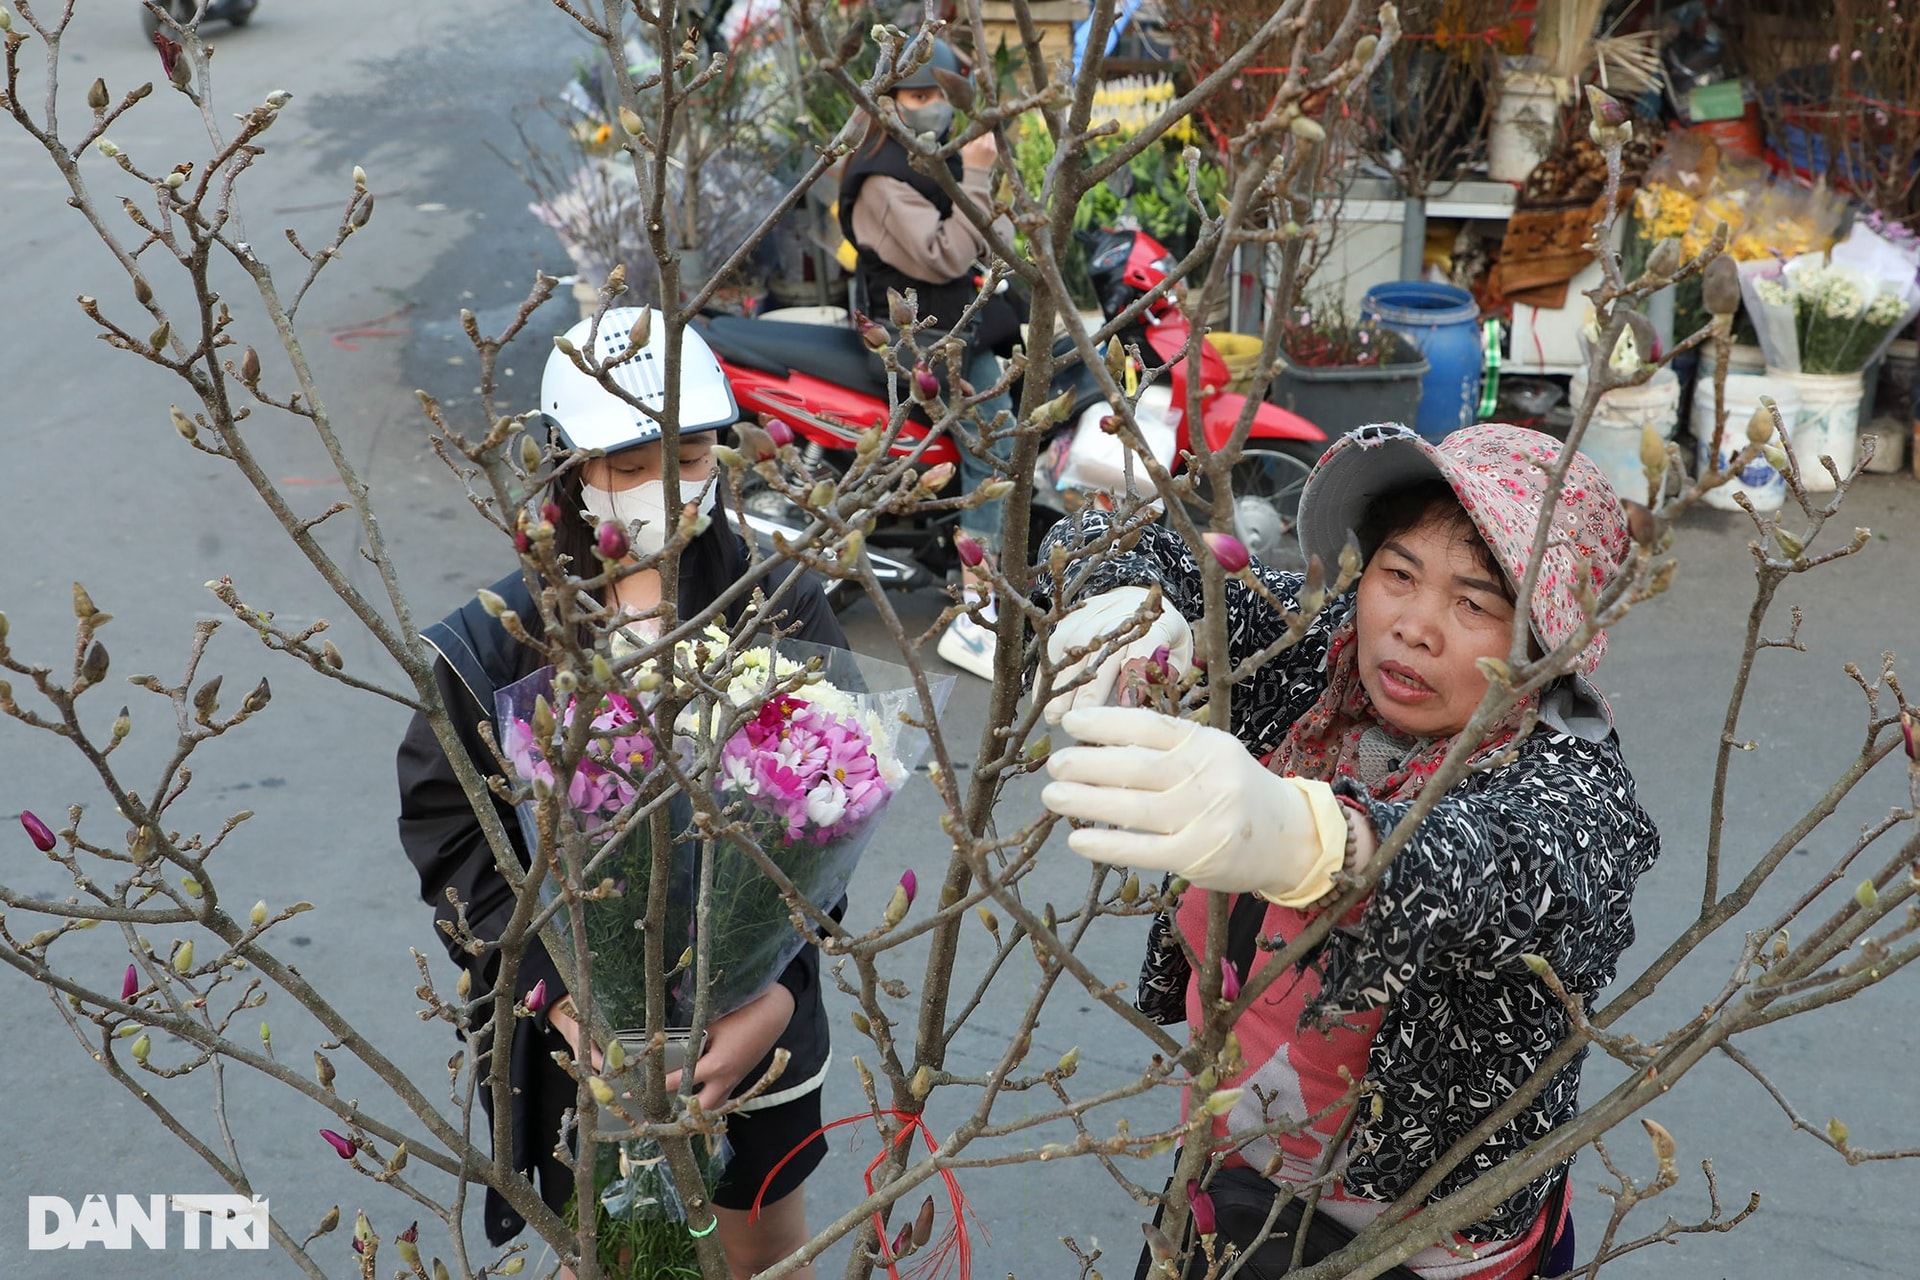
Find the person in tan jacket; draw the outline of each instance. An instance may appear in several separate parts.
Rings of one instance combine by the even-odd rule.
[[[849,162],[841,180],[839,209],[842,232],[857,251],[856,286],[862,310],[884,318],[887,290],[915,294],[920,316],[935,319],[934,335],[950,331],[966,320],[966,378],[974,387],[990,387],[1002,376],[995,350],[1019,340],[1020,314],[1004,296],[992,297],[967,319],[986,274],[981,264],[991,256],[986,235],[969,220],[937,180],[914,167],[913,158],[896,138],[873,122],[866,142]],[[942,72],[958,81],[961,64],[950,46],[936,38],[930,58],[894,85],[891,94],[899,118],[911,133],[946,140],[956,111],[940,81]],[[983,580],[967,565],[962,582],[974,612],[958,616],[936,649],[942,659],[981,678],[992,679],[995,643],[993,602]],[[945,160],[952,180],[978,208],[991,207],[991,174],[999,155],[995,137],[986,134],[964,144]],[[977,451],[960,440],[962,488],[969,493],[996,473],[988,455],[1004,464],[1011,450],[1012,432],[1003,430]],[[963,511],[959,526],[992,557],[998,555],[1003,504],[997,499]],[[1004,393],[979,406],[979,422],[990,423],[1011,401]],[[1011,221],[1002,217],[995,229],[1011,240]]]

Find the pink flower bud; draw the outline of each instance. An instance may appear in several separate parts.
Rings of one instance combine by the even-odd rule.
[[[1209,531],[1202,535],[1203,541],[1221,567],[1231,574],[1239,573],[1249,566],[1250,556],[1246,546],[1236,537],[1230,534]]]
[[[863,314],[856,314],[856,327],[864,344],[871,350],[877,352],[885,349],[892,341],[886,329]]]
[[[1103,432],[1110,435],[1117,435],[1121,433],[1124,423],[1118,415],[1108,414],[1102,416],[1098,425]]]
[[[562,511],[556,502],[548,501],[541,506],[541,519],[548,524],[557,525],[562,518]]]
[[[606,560],[617,561],[625,559],[631,549],[627,531],[621,527],[618,521],[609,519],[600,521],[595,533],[595,545],[597,553]]]
[[[1241,984],[1236,965],[1232,961],[1223,959],[1221,963],[1221,999],[1230,1002],[1236,999],[1239,993]]]
[[[129,964],[125,972],[121,995],[122,1001],[131,1001],[138,991],[140,986],[137,968],[134,964]]]
[[[1170,646],[1162,644],[1153,651],[1150,660],[1153,666],[1165,672],[1170,671]]]
[[[979,566],[984,560],[985,556],[984,548],[975,538],[964,530],[958,530],[954,535],[954,546],[957,554],[964,565],[970,568]],[[51,848],[50,844],[42,848]]]
[[[524,554],[529,553],[531,546],[531,540],[526,530],[522,528],[516,530],[513,536],[513,544],[517,552]]]
[[[30,811],[23,811],[20,815],[20,821],[36,848],[42,852],[50,852],[55,848],[56,840],[53,832],[43,821]]]
[[[1189,1180],[1187,1184],[1187,1196],[1195,1228],[1200,1235],[1207,1236],[1215,1234],[1217,1227],[1215,1209],[1210,1194],[1202,1189],[1196,1180]]]
[[[781,419],[771,417],[764,425],[764,429],[776,447],[783,447],[794,442],[795,436],[791,427]]]
[[[931,401],[939,396],[940,386],[938,379],[924,362],[918,362],[913,369],[913,391],[915,398],[924,401]]]
[[[1903,709],[1900,718],[1904,749],[1910,761],[1920,763],[1920,747],[1916,743],[1915,725],[1913,715],[1909,712]]]
[[[546,1007],[548,1000],[548,994],[546,984],[543,978],[538,981],[525,997],[525,1003],[530,1013],[537,1014]]]
[[[909,906],[917,893],[917,875],[912,869],[908,869],[902,873],[899,883],[901,888],[904,892]]]
[[[321,1137],[329,1143],[340,1158],[344,1160],[352,1159],[356,1151],[356,1147],[353,1141],[333,1131],[324,1129],[319,1131]]]

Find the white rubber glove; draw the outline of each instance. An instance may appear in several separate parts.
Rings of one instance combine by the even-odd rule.
[[[1044,714],[1049,724],[1058,724],[1069,710],[1104,706],[1111,698],[1117,677],[1127,660],[1148,658],[1163,645],[1169,649],[1169,661],[1176,679],[1183,678],[1192,665],[1192,633],[1183,616],[1163,604],[1160,613],[1149,623],[1143,636],[1112,651],[1099,665],[1090,681],[1068,692],[1056,694],[1048,702]],[[1072,650],[1097,650],[1105,638],[1120,633],[1133,621],[1151,594],[1146,588],[1128,586],[1095,596],[1064,616],[1048,638],[1048,657],[1056,663]],[[1097,654],[1089,652],[1061,670],[1053,682],[1057,688],[1073,681]]]
[[[1053,781],[1042,790],[1042,801],[1053,813],[1112,826],[1074,829],[1068,840],[1071,850],[1092,861],[1170,872],[1203,889],[1256,893],[1283,906],[1302,907],[1325,895],[1344,860],[1347,819],[1327,783],[1271,774],[1229,733],[1141,708],[1089,708],[1066,714],[1062,727],[1085,744],[1053,751],[1046,764]]]

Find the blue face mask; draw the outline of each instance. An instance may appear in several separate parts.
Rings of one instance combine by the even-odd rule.
[[[916,135],[930,133],[943,140],[952,125],[955,115],[955,107],[948,101],[937,101],[917,108],[896,107],[901,120],[908,130]]]

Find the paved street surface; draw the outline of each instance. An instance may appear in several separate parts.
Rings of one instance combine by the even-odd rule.
[[[379,209],[302,311],[302,334],[352,458],[371,483],[419,620],[436,618],[511,563],[429,451],[412,388],[426,388],[470,416],[474,367],[456,327],[462,305],[497,327],[539,269],[567,269],[501,153],[514,152],[509,107],[557,89],[579,42],[546,0],[469,0],[460,6],[266,0],[247,32],[218,31],[221,119],[283,86],[296,94],[243,188],[249,234],[287,272],[283,225],[318,240],[339,216],[355,162],[365,166]],[[115,621],[105,634],[116,673],[178,674],[196,620],[222,613],[200,584],[225,574],[283,622],[328,616],[349,669],[384,678],[390,671],[226,466],[182,445],[165,413],[181,392],[156,372],[97,343],[71,299],[86,292],[131,322],[131,290],[71,209],[47,161],[13,131],[0,131],[6,305],[0,309],[0,597],[17,651],[51,661],[70,648],[69,582],[82,579]],[[179,822],[210,826],[242,807],[257,814],[216,868],[227,901],[317,904],[280,931],[286,956],[435,1097],[452,1037],[414,1017],[412,947],[431,953],[441,981],[450,977],[394,837],[391,756],[404,719],[389,703],[342,694],[227,625],[208,658],[235,691],[269,674],[276,700],[251,728],[202,752]],[[1655,1110],[1695,1172],[1633,1223],[1697,1216],[1705,1202],[1696,1161],[1711,1156],[1729,1206],[1759,1190],[1762,1211],[1734,1233],[1636,1253],[1606,1273],[1613,1277],[1910,1276],[1919,1170],[1896,1162],[1853,1169],[1790,1126],[1760,1088],[1718,1061],[1688,1078]],[[0,1276],[263,1278],[297,1273],[279,1253],[29,1253],[25,1221],[28,1196],[214,1191],[221,1187],[143,1108],[96,1072],[42,992],[10,972],[0,982],[11,1025],[0,1041],[0,1076],[14,1085],[0,1105]],[[1840,523],[1876,531],[1858,560],[1789,587],[1783,600],[1804,605],[1806,651],[1764,654],[1732,784],[1727,879],[1822,792],[1858,742],[1861,702],[1841,666],[1877,668],[1882,648],[1913,644],[1920,485],[1904,475],[1863,482]],[[1621,629],[1601,678],[1668,850],[1637,903],[1643,941],[1629,958],[1629,975],[1682,927],[1699,900],[1706,797],[1750,579],[1742,519],[1703,511],[1680,531],[1680,586]],[[1753,1038],[1747,1046],[1815,1125],[1840,1116],[1861,1148],[1920,1147],[1911,1089],[1917,980],[1908,976],[1865,998]],[[1141,1216],[1095,1165],[1083,1162],[968,1171],[961,1178],[988,1235],[976,1239],[976,1277],[1073,1275],[1058,1237],[1100,1242],[1105,1275],[1129,1275]],[[283,1088],[234,1070],[225,1079],[235,1138],[276,1219],[302,1237],[329,1206],[367,1207],[388,1238],[413,1216],[395,1195],[350,1174],[315,1136],[329,1115]],[[57,820],[71,801],[108,815],[75,755],[1,723],[0,880],[53,896],[69,891],[36,859],[9,816],[24,806]],[[74,26],[66,119],[84,118],[83,87],[99,74],[118,92],[159,72],[130,2],[91,0]],[[913,784],[853,888],[852,919],[874,920],[901,869],[913,865],[927,884],[943,851],[924,783]],[[1063,990],[1034,1043],[1033,1062],[1081,1046],[1080,1090],[1119,1084],[1139,1055],[1116,1019]],[[322,511],[339,493],[318,447],[280,420],[261,418],[254,442],[301,512]],[[114,141],[155,168],[198,153],[191,109],[164,90]],[[958,1047],[957,1072],[984,1070],[1034,980],[1030,961],[1004,970]],[[1721,986],[1737,937],[1710,942],[1712,962],[1644,1007],[1625,1029],[1647,1037],[1684,1020]],[[1810,882],[1860,824],[1902,798],[1890,769],[1790,860],[1797,883]],[[843,1138],[807,1193],[817,1223],[854,1200],[875,1143]],[[266,1008],[280,1059],[304,1076],[319,1032],[278,997]],[[1142,931],[1110,922],[1086,940],[1088,961],[1117,980],[1134,973]],[[567,324],[570,300],[541,313],[533,337],[504,361],[510,385],[533,391],[548,336]],[[844,1001],[832,995],[841,1059],[826,1096],[830,1116],[859,1109]],[[1034,878],[1035,899],[1078,900],[1085,869],[1061,847]],[[947,723],[969,752],[983,716],[985,685],[962,676]],[[1591,1155],[1576,1166],[1580,1231],[1590,1246],[1605,1212]],[[208,1080],[164,1090],[198,1132],[215,1141]],[[117,975],[125,954],[105,929],[61,946]],[[389,1115],[397,1111],[369,1073],[343,1065],[340,1090]],[[160,717],[138,700],[129,756],[152,766]],[[1652,1175],[1647,1144],[1633,1127],[1612,1145],[1637,1177]],[[1171,1093],[1124,1109],[1136,1132],[1176,1114]],[[857,645],[878,651],[885,639],[864,604],[847,615]],[[1006,826],[1035,812],[1031,787],[1009,790]],[[331,1275],[353,1273],[343,1234],[324,1258]],[[356,530],[329,523],[327,547],[350,556]],[[921,595],[902,605],[923,626],[940,600]],[[106,691],[87,702],[102,729],[118,702]],[[1596,1095],[1619,1075],[1604,1059],[1588,1070]],[[236,312],[252,321],[240,281],[226,281]],[[89,155],[85,169],[109,193],[108,165]],[[288,374],[270,357],[265,381],[284,390]],[[937,1132],[961,1118],[935,1108]],[[1160,1168],[1129,1170],[1157,1186]]]

